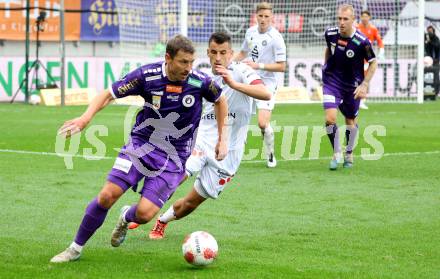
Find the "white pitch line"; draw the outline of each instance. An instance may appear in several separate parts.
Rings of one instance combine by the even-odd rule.
[[[74,154],[47,152],[42,152],[32,151],[20,150],[0,149],[0,153],[6,153],[23,154],[36,155],[47,156],[68,157],[82,158],[91,160],[108,159],[114,160],[117,157],[99,156],[87,156],[78,154]]]
[[[49,152],[43,152],[20,150],[0,149],[0,153],[8,153],[19,154],[34,155],[47,156],[68,157],[81,158],[91,160],[98,160],[102,159],[109,160],[113,160],[117,157],[107,156],[87,156],[79,154],[68,154]],[[440,154],[440,149],[435,151],[417,152],[406,152],[386,153],[382,154],[382,157],[405,156],[430,155],[436,154]],[[277,160],[280,162],[295,161],[302,161],[325,160],[329,160],[333,157],[321,157],[317,158],[304,158],[282,159]],[[266,162],[266,160],[244,160],[240,163],[245,164],[250,164],[261,163]],[[380,155],[356,155],[353,157],[357,158],[362,157],[362,158],[369,157],[377,157]]]

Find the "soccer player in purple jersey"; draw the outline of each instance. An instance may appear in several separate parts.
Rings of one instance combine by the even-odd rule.
[[[344,4],[338,7],[338,27],[328,28],[325,33],[325,38],[327,45],[325,52],[325,63],[322,70],[323,84],[323,101],[327,133],[333,148],[333,157],[330,163],[330,170],[336,170],[341,156],[341,148],[339,143],[338,128],[336,124],[338,107],[345,118],[346,130],[346,139],[347,145],[344,160],[343,167],[348,168],[352,167],[353,163],[353,150],[355,141],[358,131],[357,118],[359,109],[360,99],[365,98],[367,94],[369,83],[377,67],[377,63],[375,57],[370,41],[361,33],[354,28],[354,21],[355,19],[353,6]],[[369,63],[369,68],[364,75],[364,59]]]
[[[83,247],[89,239],[103,223],[110,208],[130,187],[136,192],[138,182],[144,179],[140,200],[137,204],[123,207],[119,218],[111,237],[111,245],[117,247],[125,240],[128,223],[133,222],[144,224],[151,220],[173,193],[185,175],[185,164],[192,151],[202,111],[202,98],[214,103],[216,117],[218,125],[218,136],[215,152],[217,160],[221,160],[227,155],[227,148],[222,132],[227,112],[227,102],[221,94],[221,89],[213,80],[203,73],[192,70],[195,51],[191,41],[185,37],[178,35],[170,40],[166,47],[165,62],[148,64],[131,72],[94,99],[81,117],[65,122],[59,132],[68,136],[84,129],[96,113],[107,105],[111,100],[131,95],[141,95],[145,100],[145,107],[138,113],[129,141],[121,150],[103,188],[95,199],[87,206],[85,214],[72,244],[66,250],[50,259],[54,263],[74,261],[80,257]]]

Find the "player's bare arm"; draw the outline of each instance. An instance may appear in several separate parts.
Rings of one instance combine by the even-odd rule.
[[[286,70],[286,63],[287,62],[283,61],[272,63],[262,64],[264,63],[258,63],[251,61],[247,60],[242,62],[248,65],[255,70],[262,70],[272,72],[285,72]]]
[[[66,121],[60,129],[59,128],[58,134],[68,137],[79,132],[83,130],[93,118],[95,114],[108,105],[113,99],[113,98],[109,90],[105,90],[100,94],[98,95],[92,100],[87,109],[80,117],[76,118]]]
[[[227,153],[227,133],[226,129],[225,122],[227,118],[228,111],[228,107],[226,99],[224,96],[220,96],[220,98],[214,104],[214,109],[217,123],[218,131],[218,139],[215,150],[216,160],[221,161],[226,157]]]
[[[377,68],[377,62],[378,61],[374,60],[370,62],[369,61],[369,66],[364,79],[362,83],[358,86],[354,92],[355,98],[355,99],[359,99],[366,98],[368,91],[368,89],[369,83],[373,76]]]
[[[261,100],[270,100],[271,94],[264,84],[262,82],[259,84],[247,84],[236,82],[232,77],[229,72],[224,66],[216,65],[215,69],[218,75],[222,76],[226,84],[233,89],[236,90],[253,98]]]

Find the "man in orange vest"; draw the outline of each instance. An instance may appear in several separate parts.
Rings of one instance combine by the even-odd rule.
[[[384,43],[383,45],[382,39],[378,30],[375,26],[370,23],[371,15],[369,11],[368,10],[364,10],[361,14],[361,22],[355,27],[368,38],[372,44],[376,41],[379,48],[378,56],[377,57],[379,61],[383,60],[384,58]],[[360,104],[360,108],[363,109],[368,109],[368,107],[365,103],[364,99],[362,99]],[[365,72],[368,68],[369,63],[365,62],[364,67]]]

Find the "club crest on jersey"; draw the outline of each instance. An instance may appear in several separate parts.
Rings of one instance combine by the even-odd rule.
[[[262,43],[263,46],[266,46],[267,45],[267,41],[265,40],[263,40]]]
[[[195,101],[195,97],[192,95],[188,95],[184,96],[182,100],[182,104],[186,107],[192,107],[194,105]]]
[[[349,49],[346,53],[346,56],[349,58],[353,58],[355,54],[353,50]]]
[[[162,96],[158,96],[154,95],[152,97],[152,104],[154,108],[159,109],[160,109],[161,97]]]

